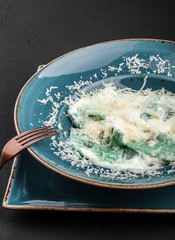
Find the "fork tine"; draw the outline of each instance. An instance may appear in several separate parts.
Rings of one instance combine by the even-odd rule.
[[[46,127],[41,127],[29,130],[24,132],[20,134],[13,138],[16,140],[17,140],[21,137],[30,133],[35,132],[39,130],[51,128],[51,126],[44,126]]]
[[[26,144],[23,145],[23,148],[26,148],[35,143],[44,139],[54,136],[59,135],[59,133],[57,132],[55,133],[53,133],[48,135],[42,136],[31,141],[26,143]]]
[[[9,160],[15,156],[24,149],[34,143],[50,137],[58,135],[59,133],[53,128],[49,126],[45,126],[47,127],[42,127],[35,129],[30,130],[18,135],[7,142],[3,148],[0,159],[0,168]],[[21,142],[17,141],[21,138]]]
[[[31,136],[38,135],[36,134],[47,132],[52,131],[55,129],[51,127],[49,128],[45,128],[41,130],[36,131],[32,131],[32,132],[25,135],[17,139],[15,140],[20,143],[24,140],[30,137]]]
[[[23,145],[32,140],[40,137],[43,136],[47,135],[50,136],[50,134],[55,133],[57,133],[57,131],[55,130],[51,131],[43,132],[39,134],[37,134],[35,135],[20,142],[21,145]]]

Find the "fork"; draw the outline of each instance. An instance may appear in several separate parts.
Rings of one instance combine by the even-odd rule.
[[[29,130],[18,135],[13,138],[9,141],[7,142],[2,151],[0,161],[0,168],[9,160],[16,156],[17,154],[26,148],[30,146],[30,145],[42,140],[59,134],[55,129],[50,126],[44,126],[46,127],[41,127]]]

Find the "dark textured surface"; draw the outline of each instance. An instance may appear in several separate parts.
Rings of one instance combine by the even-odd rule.
[[[23,85],[36,70],[39,65],[46,63],[59,56],[69,51],[92,44],[104,41],[117,39],[142,37],[175,40],[174,21],[175,20],[174,9],[171,1],[119,0],[86,0],[82,1],[78,0],[20,0],[16,1],[8,0],[0,0],[0,82],[1,86],[0,101],[1,106],[0,123],[1,134],[0,135],[0,150],[9,139],[15,135],[15,131],[13,121],[13,110],[15,101],[18,94]],[[122,239],[172,239],[175,232],[173,220],[174,215],[150,214],[125,214],[117,213],[113,214],[95,213],[54,212],[34,211],[20,211],[6,210],[0,207],[0,239],[4,240],[41,239],[109,239],[113,238]],[[3,197],[10,172],[11,161],[4,166],[0,172],[0,200],[2,204]]]

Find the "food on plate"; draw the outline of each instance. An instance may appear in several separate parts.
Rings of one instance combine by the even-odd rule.
[[[137,91],[130,89],[118,89],[112,84],[106,84],[100,89],[89,93],[85,93],[69,103],[68,114],[73,124],[70,133],[70,141],[74,150],[79,152],[83,156],[98,165],[109,168],[128,169],[137,169],[146,170],[152,168],[158,168],[166,165],[175,160],[175,98],[174,94],[163,89],[156,91],[149,89],[143,90],[143,88]]]

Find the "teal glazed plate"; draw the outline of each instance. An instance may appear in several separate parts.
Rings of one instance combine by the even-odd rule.
[[[98,166],[76,155],[68,144],[70,129],[72,125],[67,115],[67,107],[66,102],[70,97],[73,98],[78,94],[80,90],[86,91],[90,91],[101,87],[102,82],[108,83],[112,81],[119,88],[130,88],[138,90],[143,86],[145,77],[147,76],[147,81],[143,89],[150,88],[155,91],[162,88],[175,93],[175,42],[162,40],[146,39],[130,39],[126,40],[113,41],[102,43],[79,49],[64,55],[54,60],[46,65],[42,65],[34,75],[29,79],[20,92],[16,102],[14,113],[15,126],[18,134],[27,130],[45,125],[52,125],[61,133],[58,137],[41,141],[28,148],[28,150],[34,158],[52,170],[64,176],[81,182],[103,187],[114,188],[127,188],[132,189],[147,188],[151,188],[171,185],[175,183],[175,162],[150,173],[137,174],[127,171],[120,171],[116,169],[109,169]]]
[[[37,161],[25,150],[15,159],[12,169],[8,185],[3,202],[3,207],[9,209],[18,209],[49,210],[72,211],[88,211],[119,212],[164,213],[175,213],[175,186],[170,186],[163,188],[142,189],[134,190],[103,188],[75,181],[49,170]]]

